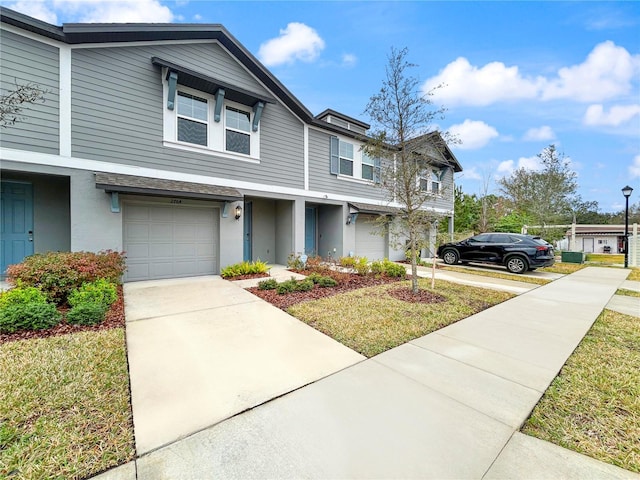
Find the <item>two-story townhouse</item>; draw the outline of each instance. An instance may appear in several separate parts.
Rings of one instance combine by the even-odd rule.
[[[0,131],[0,168],[2,200],[2,271],[34,252],[114,249],[127,252],[127,281],[219,273],[220,268],[248,258],[284,264],[291,253],[313,253],[325,256],[359,255],[371,258],[402,258],[405,252],[393,250],[384,236],[371,234],[370,216],[394,213],[375,180],[380,166],[361,151],[369,125],[329,109],[316,117],[221,25],[177,24],[78,24],[52,25],[0,7],[0,80],[3,93],[29,81],[46,89],[45,102],[29,105],[24,120]],[[451,187],[430,207],[453,219],[453,173],[462,169],[447,147],[431,152],[437,174],[427,188]]]

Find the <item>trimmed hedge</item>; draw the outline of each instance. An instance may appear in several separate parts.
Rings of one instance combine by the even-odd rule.
[[[83,284],[101,279],[117,284],[121,283],[121,278],[125,270],[125,257],[123,253],[111,251],[104,251],[99,253],[87,252],[51,252],[29,256],[20,264],[12,265],[7,268],[7,276],[10,282],[17,284],[21,281],[24,285],[36,287],[43,291],[49,299],[59,305],[64,305],[72,291],[80,288]]]

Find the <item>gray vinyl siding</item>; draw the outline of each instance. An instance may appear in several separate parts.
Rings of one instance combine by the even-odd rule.
[[[315,191],[339,194],[362,198],[369,198],[373,200],[382,200],[385,198],[384,191],[380,188],[376,186],[358,183],[346,180],[340,180],[334,175],[330,174],[330,134],[311,129],[309,131],[309,184],[310,190]]]
[[[446,173],[443,178],[441,183],[442,195],[434,199],[430,206],[437,208],[449,210],[453,210],[454,206],[454,173],[452,168],[448,168]]]
[[[163,146],[163,111],[166,100],[163,95],[160,69],[152,65],[151,58],[156,56],[244,89],[263,94],[268,92],[216,43],[201,44],[75,49],[72,54],[72,148],[74,156],[102,161],[201,175],[231,178],[236,180],[291,187],[302,188],[304,180],[303,143],[303,124],[279,104],[266,104],[260,124],[260,164],[176,149]]]
[[[16,89],[16,84],[21,85],[32,83],[45,90],[45,101],[25,105],[21,116],[24,117],[15,124],[3,129],[0,138],[1,147],[52,154],[59,154],[59,52],[58,48],[0,29],[0,86],[3,95]]]

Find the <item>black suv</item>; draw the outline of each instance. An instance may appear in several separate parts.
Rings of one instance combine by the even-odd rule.
[[[463,263],[474,262],[504,265],[510,272],[520,274],[541,267],[553,266],[554,260],[554,252],[551,245],[537,236],[507,233],[483,233],[459,242],[454,242],[441,245],[437,251],[438,257],[442,258],[446,264],[453,265],[459,262]]]

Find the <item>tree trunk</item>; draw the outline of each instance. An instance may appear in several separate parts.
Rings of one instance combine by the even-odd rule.
[[[412,286],[412,293],[417,294],[419,293],[418,285],[417,266],[416,243],[415,232],[411,231],[410,234],[410,248],[411,264]]]

